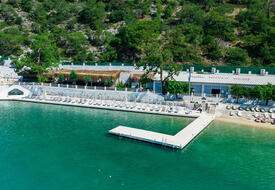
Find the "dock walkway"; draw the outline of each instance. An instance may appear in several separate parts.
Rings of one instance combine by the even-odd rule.
[[[175,148],[181,149],[185,147],[187,145],[204,129],[214,120],[214,115],[202,114],[202,115],[189,124],[188,126],[183,129],[175,135],[174,136],[145,130],[127,127],[123,126],[119,126],[109,131],[109,133],[116,135],[130,138],[138,140],[145,141],[170,147]]]

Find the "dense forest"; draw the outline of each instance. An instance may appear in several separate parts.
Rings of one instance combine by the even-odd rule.
[[[157,62],[166,63],[175,63],[209,65],[218,65],[275,66],[275,0],[270,0],[2,0],[0,6],[0,56],[21,56],[26,57],[25,61],[30,62],[34,65],[40,62],[47,66],[60,61],[87,62],[118,62],[153,63]]]

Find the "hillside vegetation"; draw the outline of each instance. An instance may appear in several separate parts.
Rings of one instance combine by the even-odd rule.
[[[39,72],[35,65],[43,65],[48,66],[52,63],[57,63],[61,60],[77,62],[131,62],[142,63],[155,62],[212,65],[238,65],[275,66],[275,31],[274,0],[137,0],[18,0],[2,0],[0,6],[0,56],[26,56],[25,62],[29,62],[33,67],[33,72]]]

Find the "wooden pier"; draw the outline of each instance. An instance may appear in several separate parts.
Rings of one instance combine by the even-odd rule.
[[[181,149],[185,147],[187,145],[204,129],[213,121],[214,117],[213,115],[202,114],[202,115],[189,124],[188,126],[183,129],[175,135],[174,136],[145,130],[127,127],[123,126],[119,126],[109,131],[109,133],[116,135],[130,138],[138,140],[144,141],[161,145],[168,146],[168,147]]]

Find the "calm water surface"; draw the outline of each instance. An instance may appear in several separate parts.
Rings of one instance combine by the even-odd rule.
[[[0,190],[7,190],[69,190],[107,189],[138,190],[176,190],[180,189],[189,190],[241,190],[245,189],[254,190],[275,190],[275,130],[246,127],[215,122],[211,124],[208,128],[185,149],[181,151],[177,151],[147,143],[109,135],[108,130],[121,125],[172,134],[176,133],[193,120],[188,119],[122,112],[50,105],[15,102],[0,102]]]

